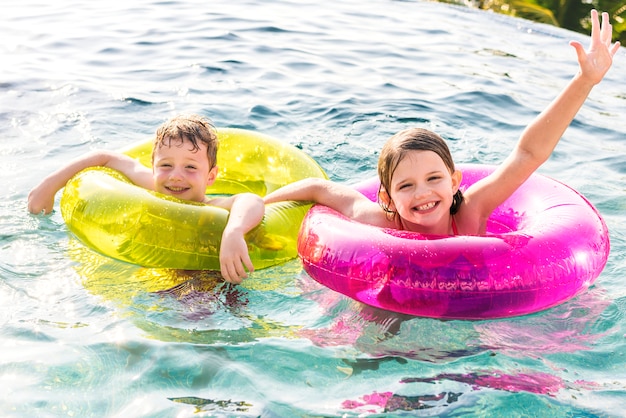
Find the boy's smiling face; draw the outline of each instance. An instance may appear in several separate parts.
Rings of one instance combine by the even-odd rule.
[[[173,139],[168,145],[163,144],[154,151],[153,168],[154,190],[164,194],[191,201],[201,202],[205,201],[206,188],[214,182],[218,171],[217,167],[210,168],[205,144],[199,143],[199,149],[195,151],[189,141]]]

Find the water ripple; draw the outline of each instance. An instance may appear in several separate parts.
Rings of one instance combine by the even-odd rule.
[[[590,290],[557,307],[534,315],[497,321],[445,321],[409,317],[368,308],[312,282],[297,261],[254,273],[241,287],[225,288],[212,277],[192,277],[123,264],[91,252],[70,236],[58,211],[45,218],[26,214],[27,191],[61,163],[95,148],[115,149],[151,136],[162,121],[176,113],[198,112],[211,116],[218,125],[258,130],[297,146],[318,161],[333,180],[352,183],[374,176],[381,145],[392,134],[411,125],[434,129],[447,139],[457,162],[495,163],[505,157],[528,122],[545,107],[577,70],[574,52],[566,43],[571,37],[586,43],[589,37],[519,19],[454,6],[420,1],[344,1],[320,6],[319,2],[282,0],[262,4],[256,1],[138,0],[131,4],[77,0],[44,3],[28,0],[3,9],[0,28],[0,52],[3,58],[0,80],[0,158],[4,191],[0,204],[0,350],[1,410],[9,415],[125,416],[236,415],[251,416],[342,416],[394,410],[406,415],[419,405],[425,413],[499,416],[519,409],[531,415],[612,415],[624,400],[624,366],[626,242],[623,189],[626,94],[623,88],[624,50],[617,55],[614,68],[592,94],[542,171],[582,191],[604,216],[611,232],[612,251],[606,269]]]

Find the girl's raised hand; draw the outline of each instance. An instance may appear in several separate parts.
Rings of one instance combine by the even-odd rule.
[[[580,67],[581,75],[589,80],[593,85],[599,83],[612,65],[612,59],[619,49],[620,42],[611,45],[612,33],[612,26],[609,21],[609,15],[605,12],[602,13],[602,24],[600,25],[597,9],[591,10],[591,21],[592,25],[591,38],[591,42],[587,52],[579,41],[571,41],[570,43],[575,49],[577,54]]]

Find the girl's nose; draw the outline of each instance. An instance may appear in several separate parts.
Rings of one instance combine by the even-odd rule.
[[[432,192],[431,188],[425,185],[417,185],[414,192],[414,197],[417,198],[422,198],[427,196],[431,194]]]

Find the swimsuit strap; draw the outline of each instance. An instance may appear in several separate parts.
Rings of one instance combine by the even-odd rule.
[[[452,232],[453,230],[453,235],[458,235],[458,232],[454,216],[452,216],[451,222]]]

